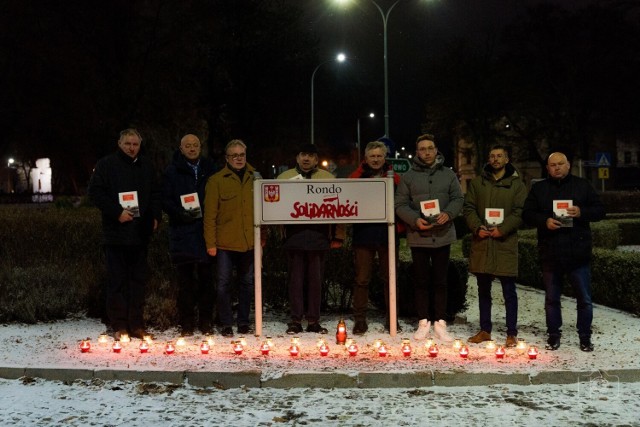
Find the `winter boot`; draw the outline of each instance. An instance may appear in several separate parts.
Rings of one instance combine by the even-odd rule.
[[[428,336],[430,332],[431,322],[426,319],[423,319],[419,321],[418,328],[415,332],[414,335],[414,339],[419,341],[424,339]]]
[[[440,321],[434,322],[434,334],[435,338],[439,340],[443,343],[449,343],[453,342],[453,338],[447,333],[447,328],[446,321],[442,320],[438,320]]]

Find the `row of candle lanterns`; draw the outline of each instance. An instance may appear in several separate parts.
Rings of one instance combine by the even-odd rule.
[[[536,359],[538,354],[536,346],[527,346],[524,340],[519,340],[515,350],[521,354],[526,353],[530,359]],[[485,347],[486,351],[494,354],[497,359],[505,358],[506,351],[503,346],[496,345],[494,341],[488,341]],[[464,359],[468,358],[470,352],[468,347],[459,338],[453,341],[453,349],[458,352],[459,356]],[[381,357],[386,357],[389,353],[388,345],[377,338],[373,343],[373,349]],[[170,355],[175,353],[177,347],[182,347],[186,345],[184,338],[179,338],[176,343],[170,341],[165,344],[164,353]],[[232,341],[232,349],[236,355],[241,355],[247,346],[245,337]],[[292,337],[289,349],[289,354],[295,357],[301,353],[300,337]],[[437,357],[439,353],[438,345],[429,338],[424,345],[425,349],[430,357]],[[356,342],[345,337],[344,348],[350,356],[356,356],[358,352],[358,347]],[[403,356],[407,357],[411,356],[413,350],[410,339],[402,339],[400,350]],[[259,348],[262,355],[268,355],[274,346],[271,337],[267,337],[262,343]],[[208,354],[214,345],[213,337],[209,336],[200,344],[200,350],[202,354]],[[330,350],[325,338],[318,339],[317,345],[320,356],[324,357],[328,355]],[[113,342],[112,349],[113,353],[120,353],[124,344],[130,343],[130,338],[120,339]],[[143,354],[149,351],[152,341],[150,337],[146,337],[140,342],[139,351]],[[82,353],[90,352],[91,347],[90,338],[80,342],[80,349]],[[106,343],[108,338],[101,336],[98,342]]]

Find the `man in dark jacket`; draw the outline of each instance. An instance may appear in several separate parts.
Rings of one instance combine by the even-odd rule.
[[[555,350],[559,348],[560,342],[562,321],[560,300],[563,276],[567,276],[575,292],[577,301],[577,325],[581,351],[593,351],[594,347],[591,341],[591,328],[593,313],[591,294],[591,281],[590,264],[592,245],[590,222],[602,220],[605,215],[604,207],[593,187],[587,180],[570,174],[570,164],[565,154],[555,151],[548,158],[547,164],[548,178],[533,185],[524,205],[523,218],[527,224],[537,227],[539,253],[546,293],[545,298],[545,309],[548,338],[546,349]]]
[[[507,333],[505,347],[515,347],[517,343],[517,325],[518,303],[515,280],[518,274],[518,244],[517,231],[522,223],[522,209],[527,193],[526,188],[515,168],[510,164],[507,150],[505,146],[496,145],[490,149],[488,162],[485,166],[481,175],[471,181],[465,197],[463,212],[467,224],[473,235],[469,260],[469,271],[476,275],[478,288],[480,321],[481,330],[467,341],[474,343],[491,340],[492,325],[491,318],[491,289],[494,278],[498,278],[501,283],[505,305]]]
[[[368,325],[366,319],[366,311],[369,299],[369,285],[372,277],[373,265],[377,253],[380,270],[380,277],[383,283],[388,322],[389,289],[388,228],[387,223],[362,223],[353,225],[353,236],[352,245],[354,254],[355,280],[353,291],[353,312],[355,324],[353,330],[353,335],[362,335],[368,331]],[[365,151],[364,161],[348,178],[372,178],[387,177],[389,171],[393,167],[385,161],[388,149],[384,142],[374,141],[367,144]],[[393,175],[395,186],[400,182],[400,175]]]
[[[150,236],[156,230],[161,219],[160,190],[153,165],[145,156],[139,155],[142,138],[136,129],[125,129],[120,134],[117,152],[101,159],[97,164],[89,185],[88,192],[90,199],[102,211],[102,219],[108,279],[106,297],[106,311],[116,339],[128,332],[132,337],[141,338],[145,335],[143,314],[144,308],[144,294],[148,271],[147,260],[147,247]]]
[[[303,332],[301,321],[304,316],[307,321],[307,332],[326,334],[329,331],[320,324],[321,293],[325,258],[329,250],[340,248],[344,239],[344,227],[340,224],[333,226],[325,224],[296,224],[285,226],[285,239],[283,247],[286,251],[288,260],[289,298],[291,313],[291,321],[288,325],[286,332],[291,335]],[[285,171],[276,178],[281,179],[304,180],[311,179],[334,179],[335,177],[328,171],[318,168],[318,151],[316,145],[308,144],[301,148],[296,157],[297,167]],[[305,314],[304,294],[305,278],[307,285],[307,301]]]
[[[162,207],[169,217],[169,248],[172,261],[177,270],[178,292],[177,302],[182,335],[193,335],[195,323],[195,307],[198,306],[198,321],[200,331],[204,334],[211,333],[214,298],[214,289],[211,259],[207,253],[203,233],[203,211],[206,185],[208,178],[216,171],[215,162],[201,155],[201,143],[198,137],[192,134],[187,134],[182,138],[179,149],[175,153],[172,161],[164,172]]]

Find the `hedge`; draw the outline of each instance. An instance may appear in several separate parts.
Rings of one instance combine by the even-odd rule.
[[[101,246],[102,237],[99,212],[93,208],[56,208],[52,206],[5,206],[0,207],[0,293],[0,322],[22,322],[29,323],[66,318],[73,315],[81,314],[104,319],[104,291],[106,276],[104,256]],[[177,324],[175,273],[168,254],[168,228],[165,220],[149,245],[150,276],[147,288],[145,318],[148,325],[163,330]],[[323,311],[345,314],[350,313],[351,289],[354,275],[350,244],[348,239],[343,248],[331,251],[327,261],[323,289]],[[263,293],[265,309],[287,310],[288,298],[285,254],[281,248],[282,238],[277,227],[271,227],[263,258]],[[447,311],[450,318],[466,308],[467,272],[466,259],[453,258],[449,271],[450,296]],[[398,254],[397,283],[400,315],[411,316],[413,295],[410,270],[411,260],[403,240]],[[382,282],[374,278],[370,292],[372,303],[379,308],[384,309]]]

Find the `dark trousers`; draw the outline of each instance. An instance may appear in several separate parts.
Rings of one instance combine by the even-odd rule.
[[[214,287],[211,263],[197,262],[176,264],[178,286],[179,286],[177,303],[181,326],[186,329],[193,329],[195,325],[195,307],[198,306],[199,323],[201,327],[209,328],[212,322],[213,312],[213,306],[215,298]]]
[[[224,327],[229,327],[233,324],[232,301],[233,267],[236,267],[237,278],[238,282],[238,302],[237,325],[242,326],[249,325],[249,318],[254,286],[254,254],[253,250],[241,252],[218,249],[216,257],[217,261],[218,284],[217,295],[217,307],[220,323]]]
[[[513,336],[517,336],[517,324],[518,302],[515,281],[515,277],[497,276],[501,283],[505,304],[507,335]],[[480,326],[482,330],[491,333],[492,331],[492,323],[491,319],[492,305],[491,289],[494,276],[489,274],[481,274],[476,274],[477,280],[479,300],[479,304]]]
[[[386,307],[388,312],[389,300],[389,286],[388,288],[389,275],[388,248],[386,247],[354,247],[355,281],[353,291],[353,313],[355,321],[366,321],[366,314],[369,298],[369,285],[371,281],[373,268],[376,254],[378,255],[378,259],[380,270],[379,274],[383,283]]]
[[[300,322],[304,315],[309,323],[319,322],[320,314],[323,267],[327,251],[323,250],[287,250],[288,262],[289,284],[289,299],[292,321]],[[304,293],[305,277],[307,286],[307,312],[304,311]]]
[[[416,311],[419,319],[429,319],[435,321],[446,319],[447,297],[447,276],[450,253],[450,245],[446,245],[441,247],[435,248],[411,247],[414,276],[414,281],[415,301]],[[430,293],[430,287],[432,288],[433,300],[431,300]]]
[[[139,329],[144,329],[144,321],[143,317],[144,309],[145,287],[148,274],[147,253],[147,247],[142,245],[130,246],[105,245],[105,253],[108,279],[106,297],[106,312],[112,327],[115,331],[128,329],[130,332]]]
[[[590,338],[593,315],[593,310],[591,292],[591,274],[589,264],[571,267],[562,267],[554,266],[549,263],[543,263],[542,267],[543,279],[545,287],[545,307],[547,330],[548,335],[561,335],[562,320],[561,305],[562,284],[563,276],[567,276],[576,296],[577,308],[577,329],[580,338]]]

